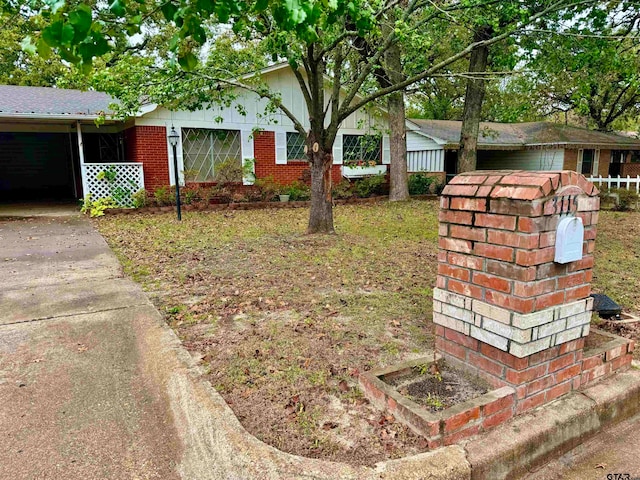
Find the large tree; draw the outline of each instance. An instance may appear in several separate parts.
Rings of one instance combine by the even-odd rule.
[[[45,59],[22,48],[24,39],[34,32],[40,30],[48,25],[48,20],[41,15],[37,15],[33,12],[17,3],[7,2],[1,2],[0,10],[0,84],[8,84],[30,86],[55,86],[58,81],[65,78],[70,69],[56,56]]]
[[[546,99],[546,113],[569,110],[587,119],[590,126],[601,131],[611,131],[616,123],[628,117],[640,117],[640,8],[636,2],[610,2],[586,12],[580,19],[562,25],[566,19],[560,18],[558,25],[548,24],[546,28],[533,31],[523,44],[528,52],[529,61],[527,67],[535,72],[530,79],[533,94]]]
[[[481,75],[487,72],[489,53],[489,45],[484,45],[471,52],[469,66],[469,73],[479,77],[472,77],[467,80],[463,115],[458,153],[458,173],[476,170],[477,156],[477,145],[483,100],[485,95],[485,80]],[[479,25],[474,32],[474,41],[478,42],[490,38],[493,33],[493,28],[488,25]]]
[[[341,123],[360,108],[429,77],[480,48],[502,41],[526,25],[534,23],[551,12],[583,1],[544,0],[534,1],[504,0],[513,5],[513,16],[503,28],[489,39],[478,41],[462,41],[451,55],[402,78],[392,79],[389,86],[378,85],[374,79],[375,72],[390,50],[401,42],[422,43],[432,24],[439,24],[458,15],[465,17],[482,13],[497,2],[493,0],[409,0],[406,4],[393,0],[291,0],[283,2],[267,0],[240,1],[230,0],[193,2],[189,0],[133,2],[114,0],[108,8],[98,3],[92,13],[82,6],[70,7],[58,0],[50,0],[53,22],[35,43],[39,48],[54,47],[66,60],[89,66],[95,56],[105,54],[111,47],[105,36],[124,29],[135,34],[144,22],[159,11],[179,29],[171,44],[179,65],[190,74],[179,72],[186,85],[200,85],[200,91],[215,92],[224,87],[247,89],[266,99],[289,118],[298,132],[305,136],[311,173],[312,194],[308,233],[330,233],[334,231],[331,190],[332,148]],[[287,59],[305,100],[309,115],[307,129],[304,119],[298,118],[283,104],[278,94],[259,82],[249,82],[198,66],[197,54],[211,36],[210,23],[231,25],[235,33],[248,39],[257,39],[275,59]],[[178,97],[193,101],[194,89],[171,85]],[[119,21],[101,22],[102,15],[118,17]],[[372,51],[363,56],[360,50],[365,43]]]

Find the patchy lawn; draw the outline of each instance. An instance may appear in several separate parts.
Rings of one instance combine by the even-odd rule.
[[[596,239],[595,264],[593,282],[593,291],[606,294],[622,306],[624,310],[640,316],[640,212],[619,212],[601,211],[598,226],[598,235]],[[640,340],[640,323],[628,324],[621,324],[614,322],[598,322],[600,327],[619,335]],[[634,354],[635,359],[640,359],[640,349],[635,349]]]
[[[335,207],[337,236],[304,236],[308,209],[186,213],[181,224],[171,215],[138,215],[105,217],[96,221],[98,228],[118,254],[128,274],[144,286],[192,354],[201,360],[210,380],[250,432],[283,451],[365,465],[426,450],[422,440],[389,417],[379,414],[361,395],[356,385],[357,372],[422,355],[432,348],[431,297],[436,275],[437,233],[437,201],[414,201],[404,204],[387,203]],[[606,292],[630,310],[640,312],[640,214],[601,212],[593,289]]]

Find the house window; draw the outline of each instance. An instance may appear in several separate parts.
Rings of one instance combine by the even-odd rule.
[[[592,175],[593,171],[593,168],[595,160],[595,150],[591,149],[586,149],[582,151],[582,158],[581,173],[585,175]]]
[[[343,156],[345,165],[372,164],[380,164],[382,159],[382,140],[380,136],[376,135],[343,135]]]
[[[218,176],[224,174],[225,181],[242,181],[242,169],[240,132],[236,130],[221,130],[190,128],[182,128],[182,146],[184,166],[184,176],[187,181],[198,182],[213,182],[219,180]]]
[[[635,151],[631,151],[630,159],[630,163],[640,163],[640,150],[633,150]]]
[[[287,160],[292,160],[307,161],[307,157],[304,151],[305,143],[305,139],[300,133],[296,132],[287,132]]]
[[[611,153],[611,163],[625,163],[625,160],[629,152],[624,150],[612,150]]]

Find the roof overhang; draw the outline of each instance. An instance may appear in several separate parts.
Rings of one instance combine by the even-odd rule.
[[[477,148],[478,150],[489,151],[512,151],[525,150],[527,147],[521,144],[486,144],[478,143]],[[459,150],[459,143],[455,143],[449,142],[450,143],[445,143],[444,148],[450,150]]]
[[[634,144],[622,143],[606,143],[568,142],[558,142],[554,143],[534,143],[525,145],[525,149],[539,149],[552,148],[575,149],[600,149],[623,150],[636,150],[640,149],[640,142]]]
[[[39,123],[65,123],[83,121],[92,123],[101,118],[99,115],[85,115],[63,114],[49,114],[27,113],[14,113],[0,112],[0,121],[4,120],[8,120],[16,122],[27,123],[32,121],[36,121]],[[105,119],[105,123],[117,123],[122,120],[109,119]]]

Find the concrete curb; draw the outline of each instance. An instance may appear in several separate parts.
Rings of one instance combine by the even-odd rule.
[[[417,480],[421,479],[450,480],[514,478],[570,450],[603,428],[627,419],[640,411],[640,371],[637,367],[628,372],[617,374],[582,391],[573,393],[518,417],[485,434],[473,438],[460,445],[453,445],[410,457],[378,463],[373,467],[360,467],[287,454],[264,443],[247,432],[221,397],[203,376],[202,372],[154,307],[150,304],[144,310],[148,321],[143,322],[140,350],[145,369],[164,389],[183,448],[183,456],[178,468],[183,479],[309,479],[380,479]]]
[[[165,323],[155,308],[150,304],[144,310],[145,321],[141,321],[139,335],[141,360],[145,370],[162,388],[172,412],[174,423],[182,445],[182,459],[177,469],[183,478],[196,480],[215,479],[254,479],[258,480],[277,479],[330,479],[465,480],[470,478],[471,471],[462,446],[450,446],[407,458],[378,463],[373,467],[356,467],[340,463],[307,458],[284,453],[264,443],[247,432],[221,397],[203,376],[201,371],[174,333]]]

